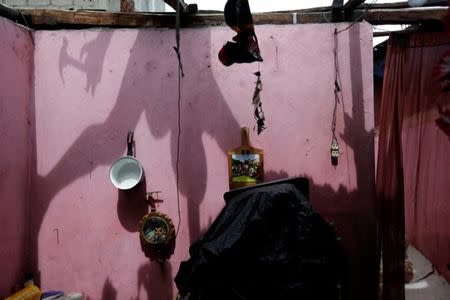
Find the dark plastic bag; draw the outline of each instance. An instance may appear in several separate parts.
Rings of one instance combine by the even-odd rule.
[[[343,252],[335,236],[333,228],[314,211],[308,201],[293,184],[283,183],[260,187],[243,192],[232,197],[203,237],[190,247],[190,260],[182,263],[175,280],[181,295],[190,295],[189,300],[211,300],[274,299],[278,300],[327,299],[339,299],[339,288],[343,283],[345,265]]]

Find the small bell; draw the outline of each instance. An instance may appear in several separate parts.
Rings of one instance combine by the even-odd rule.
[[[331,145],[331,156],[332,164],[333,166],[337,166],[338,162],[339,152],[339,145],[336,137],[333,137]]]

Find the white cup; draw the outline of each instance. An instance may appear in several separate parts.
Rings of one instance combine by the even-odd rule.
[[[128,147],[127,156],[122,157],[112,164],[109,174],[112,184],[117,188],[121,190],[127,190],[131,189],[137,185],[142,181],[144,171],[142,166],[138,160],[133,156],[133,132],[129,131],[127,139],[127,143]]]

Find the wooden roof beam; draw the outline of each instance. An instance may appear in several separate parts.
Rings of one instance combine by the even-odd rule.
[[[445,6],[447,2],[447,7],[450,2],[449,2],[446,0],[429,0],[424,4],[427,6]]]
[[[183,1],[185,0],[164,0],[165,4],[166,3],[176,11],[177,11],[177,2],[179,2],[181,10],[181,13],[186,14],[195,14],[198,12],[198,8],[197,4],[188,4]]]
[[[344,8],[344,9],[348,11],[352,11],[356,9],[359,6],[365,2],[365,0],[349,0],[345,3]]]
[[[39,10],[34,9],[32,10],[22,10],[25,16],[29,16],[29,23],[30,27],[38,29],[83,28],[94,27],[123,27],[134,28],[138,27],[169,28],[173,28],[175,21],[175,15],[172,13],[127,13],[91,11],[73,11]],[[388,24],[416,24],[429,21],[441,21],[448,12],[448,7],[432,7],[434,8],[413,9],[409,8],[401,9],[370,9],[366,11],[362,9],[355,10],[351,16],[351,20],[356,21],[362,19],[375,25]],[[298,24],[313,23],[329,23],[331,18],[331,12],[294,12],[253,14],[254,24],[295,24],[294,19]],[[223,13],[218,14],[204,14],[186,15],[182,20],[183,27],[226,26]]]
[[[448,7],[430,7],[432,8],[414,9],[410,8],[398,9],[370,9],[366,11],[360,10],[353,11],[352,18],[356,20],[363,14],[363,20],[375,25],[390,24],[415,24],[432,21],[441,22],[448,12]]]
[[[407,1],[402,2],[376,3],[372,4],[366,3],[361,4],[356,10],[371,9],[389,9],[406,8],[410,8]],[[330,6],[324,6],[318,7],[303,9],[278,11],[271,12],[273,13],[294,12],[298,13],[317,12],[328,12],[333,8]],[[422,7],[431,7],[429,6],[439,7],[441,6],[448,7],[448,3],[447,0],[430,0]],[[224,12],[218,11],[209,11],[215,13],[222,13]],[[203,11],[199,11],[202,13]],[[206,13],[208,11],[204,11]]]
[[[356,9],[366,1],[364,0],[348,0],[344,6],[344,13],[346,21],[351,19],[351,16],[354,10]]]
[[[361,4],[358,9],[365,9],[369,8],[374,9],[385,9],[406,8],[410,8],[410,7],[407,1],[402,1],[404,2],[381,3],[375,3],[371,5],[371,4],[367,3]],[[447,0],[429,0],[421,7],[427,7],[448,6],[448,4]]]
[[[343,21],[344,18],[343,13],[343,0],[333,0],[331,8],[332,16],[332,21],[335,22]]]

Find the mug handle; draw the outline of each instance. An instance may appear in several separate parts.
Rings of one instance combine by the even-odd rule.
[[[134,133],[131,129],[128,133],[127,138],[127,156],[133,156],[134,158],[133,151]]]

